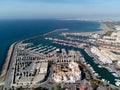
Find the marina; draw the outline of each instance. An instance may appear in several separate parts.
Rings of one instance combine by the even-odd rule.
[[[41,45],[38,45],[34,47],[35,46],[31,47],[31,46],[28,48],[27,49],[28,51],[35,52],[42,53],[46,54],[57,49],[56,47],[44,45],[40,44]]]
[[[64,40],[55,38],[48,38],[49,36],[50,35],[57,32],[58,34],[58,32],[63,29],[59,29],[43,35],[42,38],[40,38],[39,43],[38,45],[34,44],[28,45],[28,48],[24,47],[24,45],[26,41],[27,40],[27,41],[29,44],[32,40],[34,40],[38,38],[39,36],[37,36],[23,40],[24,42],[24,44],[19,48],[22,50],[18,50],[19,52],[17,53],[24,55],[24,57],[23,59],[20,55],[17,60],[18,64],[18,70],[19,68],[19,64],[22,63],[21,60],[29,60],[33,63],[30,67],[33,71],[30,72],[32,73],[24,73],[22,69],[21,71],[22,75],[18,73],[14,74],[19,76],[15,79],[17,83],[18,82],[21,82],[17,84],[20,85],[31,85],[30,81],[33,79],[29,79],[28,82],[25,82],[23,77],[22,81],[20,80],[21,81],[17,80],[22,77],[20,76],[24,76],[26,77],[30,75],[30,77],[35,69],[34,63],[38,63],[38,61],[41,62],[38,64],[43,65],[41,64],[43,61],[45,64],[45,67],[47,67],[47,63],[45,63],[50,61],[54,60],[57,60],[57,62],[70,62],[71,60],[71,58],[65,58],[65,57],[58,59],[56,58],[52,59],[50,58],[58,49],[67,48],[65,49],[70,50],[72,49],[76,51],[80,51],[82,55],[79,55],[82,56],[81,59],[87,68],[91,73],[94,78],[96,79],[100,79],[105,83],[112,85],[119,85],[119,79],[116,79],[116,74],[114,73],[111,74],[109,71],[103,68],[100,67],[103,67],[95,63],[93,57],[89,57],[91,56],[87,54],[84,49],[86,46],[85,42],[84,44],[83,42],[80,46],[80,42]],[[45,77],[46,71],[47,70],[46,68],[44,75],[44,76],[37,76],[43,78]],[[80,59],[77,58],[73,60],[76,62]],[[21,51],[25,48],[26,48],[24,53]],[[23,68],[26,68],[26,66],[21,64]],[[38,70],[37,73],[41,74],[38,72],[40,68],[38,67],[37,70]],[[52,41],[50,42],[48,42],[50,39]],[[75,54],[79,56],[78,53]],[[29,41],[29,39],[31,40],[29,43]],[[31,84],[35,83],[37,82],[34,82]],[[39,66],[40,65],[35,65],[37,66]],[[69,30],[67,29],[65,29],[65,30]],[[44,41],[45,40],[45,42],[41,42]],[[55,42],[52,42],[53,40]],[[50,45],[47,45],[48,43]],[[61,51],[64,52],[64,51],[65,50]],[[44,55],[48,54],[47,55],[47,56]],[[26,64],[28,63],[29,64],[27,61]],[[11,72],[14,73],[14,72],[15,71]],[[106,75],[103,74],[106,73]],[[37,79],[33,80],[36,81],[36,80]],[[33,42],[31,43],[34,43],[34,41]],[[29,52],[30,54],[27,53]],[[14,64],[16,63],[15,61]],[[42,81],[37,81],[40,82]],[[64,32],[64,28],[63,30]],[[46,38],[46,40],[44,39]],[[45,43],[47,42],[47,44]],[[51,53],[52,51],[52,55]],[[33,57],[32,55],[33,53]],[[43,80],[42,78],[41,80]],[[6,84],[8,84],[7,82]],[[64,54],[63,55],[64,57]],[[12,81],[13,83],[13,80]],[[116,81],[118,82],[115,82]]]
[[[83,57],[85,55],[84,59],[85,58],[85,61],[86,63],[85,64],[87,65],[90,66],[91,71],[95,74],[95,76],[97,76],[99,79],[103,79],[103,81],[110,84],[116,85],[116,82],[115,79],[120,78],[119,76],[116,75],[116,74],[113,74],[111,72],[109,72],[109,69],[106,70],[104,66],[102,66],[103,63],[101,62],[95,61],[98,60],[98,57],[89,52],[89,50],[88,51],[85,44],[83,46],[82,45],[81,46],[77,46],[80,45],[82,43],[74,42],[70,40],[70,41],[67,41],[66,39],[64,40],[64,39],[61,39],[60,38],[58,39],[54,37],[54,38],[50,37],[49,38],[45,38],[46,40],[49,40],[52,41],[53,44],[59,44],[60,46],[62,46],[66,48],[66,47],[72,47],[72,48],[80,48],[80,49],[84,49],[86,51],[84,52],[83,50],[79,50],[82,51],[84,54],[83,54]],[[85,52],[87,52],[88,55],[85,55]],[[106,75],[103,74],[103,72],[106,73]],[[88,57],[90,57],[88,61]],[[117,84],[117,86],[120,86]],[[99,65],[98,63],[100,63]],[[107,75],[109,75],[109,77]],[[100,71],[103,71],[103,72]],[[93,58],[93,57],[95,57]],[[95,68],[93,69],[93,68]],[[85,48],[85,49],[84,48]],[[77,49],[78,50],[78,49]],[[89,56],[88,55],[89,55]],[[89,64],[88,64],[89,63]],[[103,78],[104,78],[104,79]]]
[[[79,61],[81,56],[81,60],[82,58],[80,53],[72,50],[70,50],[69,49],[68,54],[65,49],[59,49],[55,47],[51,46],[41,45],[43,46],[36,46],[38,47],[31,50],[29,50],[35,46],[32,47],[32,44],[30,47],[25,44],[19,43],[17,44],[16,44],[15,48],[13,54],[14,52],[14,56],[11,57],[13,57],[12,62],[13,62],[10,67],[14,69],[11,74],[7,72],[7,74],[10,74],[11,78],[9,78],[9,82],[10,80],[11,82],[12,83],[5,82],[6,86],[9,85],[8,87],[12,87],[12,86],[16,87],[20,87],[22,84],[22,87],[25,87],[27,85],[31,85],[29,86],[33,85],[31,86],[38,84],[40,81],[41,83],[43,82],[45,77],[47,73],[48,66],[48,62],[50,61],[58,63],[60,62],[61,63],[68,63],[75,64],[75,67],[77,63],[73,63]],[[43,54],[46,52],[44,52],[46,48],[47,47],[51,49],[48,49],[50,52],[46,54]],[[39,53],[39,55],[37,55],[37,49],[39,50],[40,47],[43,47]],[[69,75],[73,74],[75,78],[77,76],[80,74],[75,74],[70,72],[69,74],[71,74]],[[75,82],[72,78],[72,81],[70,82]],[[7,81],[8,79],[4,80]],[[10,68],[9,71],[11,70]],[[39,81],[38,79],[39,77]],[[78,69],[77,70],[78,72]]]
[[[86,64],[88,67],[89,65],[90,70],[94,73],[96,77],[101,78],[99,79],[105,78],[105,82],[108,83],[116,84],[115,83],[114,79],[115,77],[108,71],[106,69],[102,68],[101,67],[100,65],[96,64],[95,63],[93,59],[93,58],[90,57],[91,56],[86,55],[85,51],[84,51],[80,49],[80,50],[82,53],[82,54],[84,57],[86,59],[82,59],[85,65]],[[60,47],[68,48],[68,46],[71,47],[71,46],[74,47],[72,45],[68,45],[64,44],[65,45],[61,44],[60,43]],[[106,73],[107,75],[111,75],[109,77],[104,75],[101,71],[104,71],[104,73]],[[74,48],[75,50],[79,50],[75,48],[77,47],[76,46]],[[112,76],[112,80],[110,79]],[[59,44],[58,42],[57,44]],[[89,60],[88,59],[89,56]],[[70,48],[69,47],[69,49],[70,49]],[[84,53],[85,54],[83,54],[83,53]],[[84,55],[85,55],[86,56],[84,56]],[[93,68],[94,68],[94,69],[93,70]],[[101,69],[102,69],[103,70],[101,70]],[[101,73],[102,73],[102,74],[101,75]],[[109,82],[109,80],[110,80],[110,81]],[[114,77],[114,78],[113,78],[113,77]]]

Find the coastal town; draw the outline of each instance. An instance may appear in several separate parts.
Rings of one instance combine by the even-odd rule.
[[[0,0],[0,90],[120,90],[120,9],[120,0]]]
[[[10,90],[8,89],[15,90],[67,90],[120,90],[120,59],[119,61],[120,55],[120,47],[119,49],[120,41],[120,27],[118,26],[114,26],[116,30],[111,30],[110,28],[106,28],[110,30],[102,31],[104,30],[93,32],[71,32],[70,33],[68,29],[60,29],[38,36],[32,38],[37,38],[41,36],[47,41],[51,41],[53,45],[58,45],[70,47],[74,47],[71,49],[61,48],[50,45],[46,45],[42,43],[40,43],[36,45],[33,43],[26,43],[22,41],[24,41],[30,39],[25,39],[25,40],[17,42],[12,46],[13,50],[11,54],[8,59],[11,61],[8,63],[8,67],[4,67],[6,68],[6,74],[4,70],[4,74],[5,73],[3,82],[1,84],[1,90]],[[115,78],[115,83],[112,83],[112,81],[107,80],[101,77],[101,75],[86,61],[86,57],[84,56],[83,55],[79,49],[81,49],[85,51],[89,56],[93,58],[95,64],[97,64],[98,68],[104,68],[111,73]],[[57,33],[59,37],[59,38],[55,37],[51,34],[56,34],[54,33],[59,32],[61,33]],[[103,27],[107,27],[106,24],[103,24]]]
[[[92,57],[94,57],[94,62],[100,64],[99,66],[100,68],[104,67],[105,68],[113,74],[117,79],[115,79],[116,83],[114,83],[118,86],[120,86],[120,59],[119,61],[120,55],[120,47],[119,49],[120,43],[120,26],[118,25],[114,25],[114,29],[108,28],[106,28],[110,30],[106,31],[108,30],[104,31],[92,32],[84,32],[86,33],[82,32],[83,33],[75,32],[73,33],[69,32],[71,33],[66,32],[59,34],[61,36],[65,38],[63,39],[48,37],[44,39],[49,40],[56,44],[58,44],[66,46],[71,46],[77,48],[81,48],[85,50],[88,54],[89,55]]]
[[[58,86],[59,84],[63,84],[63,88],[65,88],[69,90],[69,88],[81,88],[92,89],[97,87],[91,87],[92,82],[89,81],[90,78],[93,78],[97,80],[98,75],[95,72],[89,64],[87,64],[86,63],[80,52],[78,51],[71,50],[67,51],[65,49],[61,49],[51,46],[47,46],[40,44],[34,47],[32,43],[18,43],[15,47],[14,54],[11,69],[10,67],[7,73],[10,74],[6,76],[4,89],[8,89],[10,87],[15,89],[20,88],[36,88],[40,86],[43,88],[51,89]],[[97,88],[106,88],[101,85],[100,84]],[[91,73],[85,72],[87,71],[86,67],[87,67],[90,72]],[[85,66],[81,66],[83,65],[85,64],[87,65]],[[98,82],[102,82],[100,81],[98,80]],[[47,84],[48,86],[48,87],[46,86]],[[86,76],[87,74],[87,78]],[[106,82],[105,84],[107,84]],[[45,84],[45,88],[44,86]],[[10,72],[12,73],[9,73]],[[90,86],[87,86],[88,85]]]

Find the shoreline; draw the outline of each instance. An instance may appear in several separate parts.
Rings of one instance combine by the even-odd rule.
[[[7,53],[6,58],[2,67],[2,69],[0,73],[0,81],[1,83],[4,79],[8,68],[10,62],[10,58],[11,58],[14,47],[17,42],[15,42],[11,45],[10,46]]]
[[[55,29],[57,30],[53,30],[44,34],[42,34],[34,36],[20,40],[17,41],[10,45],[9,49],[8,50],[8,54],[7,52],[6,58],[4,62],[3,67],[1,71],[0,79],[1,81],[1,77],[2,75],[5,79],[5,76],[9,67],[9,65],[11,61],[11,57],[12,55],[16,44],[22,43],[28,40],[34,39],[37,38],[44,36],[46,36],[55,32],[57,32],[65,30],[66,29]],[[99,31],[103,32],[108,30],[105,30],[104,28]]]
[[[4,63],[0,72],[0,83],[2,83],[4,81],[5,77],[6,74],[9,67],[9,66],[11,59],[12,54],[15,46],[16,44],[25,42],[25,41],[29,40],[43,36],[46,36],[55,32],[63,31],[66,30],[70,30],[68,28],[65,28],[61,29],[56,29],[51,31],[44,34],[42,34],[30,37],[20,40],[13,42],[10,46],[6,55],[6,57]]]

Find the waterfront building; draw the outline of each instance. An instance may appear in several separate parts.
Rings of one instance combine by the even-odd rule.
[[[120,26],[118,25],[113,26],[115,27],[115,29],[119,31],[120,30]]]
[[[118,61],[117,64],[120,68],[120,61]]]
[[[103,54],[98,48],[93,46],[92,48],[91,46],[91,52],[99,57],[98,59],[105,64],[107,63],[112,64],[112,63],[111,59]]]
[[[116,61],[119,60],[120,56],[120,55],[116,55],[116,54],[111,52],[110,50],[102,49],[101,51],[105,56],[109,57],[112,61]]]
[[[99,39],[101,37],[100,34],[95,33],[91,35],[92,38]]]
[[[74,83],[79,80],[81,80],[81,72],[79,68],[77,63],[73,62],[69,62],[68,65],[60,66],[58,66],[54,67],[53,80],[58,83],[63,83],[61,82],[68,83]]]

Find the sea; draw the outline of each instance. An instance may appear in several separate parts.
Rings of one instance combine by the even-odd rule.
[[[41,19],[43,20],[0,20],[0,72],[2,69],[2,67],[4,63],[8,50],[10,46],[13,42],[34,36],[46,33],[52,31],[56,29],[67,28],[72,32],[88,32],[99,31],[100,29],[100,23],[96,22],[89,21],[65,20],[57,20],[49,19],[45,20]],[[95,64],[93,60],[93,58],[88,55],[87,54],[84,50],[80,50],[87,62],[92,66],[93,66],[94,70],[102,77],[101,80],[103,78],[109,81],[113,84],[115,83],[115,78],[108,70],[101,68],[98,67],[98,64]],[[28,41],[29,42],[39,43],[50,44],[49,42],[44,40],[45,39],[36,39]],[[65,47],[58,45],[56,45],[56,47],[63,48],[73,49],[72,47]],[[75,49],[77,48],[73,48]]]

